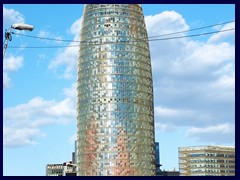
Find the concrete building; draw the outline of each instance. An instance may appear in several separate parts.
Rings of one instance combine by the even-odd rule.
[[[148,38],[142,8],[140,4],[88,4],[84,6],[84,10],[80,36],[80,45],[78,63],[77,98],[77,175],[90,175],[94,176],[103,175],[113,175],[117,176],[132,175],[156,175],[154,120],[153,115],[153,88],[151,66]]]
[[[179,171],[174,171],[176,170],[170,171],[164,171],[166,170],[162,171],[160,170],[159,174],[157,175],[160,176],[179,176]]]
[[[47,164],[46,169],[46,176],[76,176],[76,155],[75,157],[76,152],[72,152],[72,160],[67,162],[65,162],[62,164]]]
[[[76,176],[76,164],[75,164],[71,161],[67,162],[62,163],[64,164],[47,164],[46,169],[46,176]]]
[[[46,169],[46,176],[63,176],[63,164],[47,164]]]
[[[235,147],[229,146],[198,146],[194,147],[181,147],[178,149],[179,153],[179,166],[180,176],[234,176],[235,174]]]
[[[63,176],[76,176],[76,164],[75,164],[71,161],[67,162],[64,162],[63,165]]]

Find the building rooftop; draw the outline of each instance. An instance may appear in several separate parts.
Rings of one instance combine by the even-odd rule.
[[[212,149],[217,150],[224,150],[222,149],[227,150],[231,150],[235,149],[235,146],[230,146],[214,145],[206,145],[204,146],[195,146],[183,147],[179,147],[179,151],[194,150],[204,150],[209,149],[214,150]]]

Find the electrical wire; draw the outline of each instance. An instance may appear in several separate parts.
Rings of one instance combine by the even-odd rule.
[[[187,30],[183,31],[181,31],[170,33],[159,35],[153,36],[148,37],[150,38],[159,37],[171,35],[176,34],[183,33],[187,32],[194,31],[202,29],[204,29],[217,26],[226,24],[231,23],[236,21],[228,21],[226,22],[215,24],[210,25],[197,28]]]
[[[27,35],[19,33],[12,32],[12,34],[15,34],[21,36],[33,38],[39,39],[50,40],[55,41],[70,42],[81,42],[79,41],[69,40],[65,40],[52,38],[48,38],[37,36]]]
[[[235,28],[230,28],[232,29],[228,29],[217,31],[209,32],[197,34],[188,35],[184,36],[174,37],[165,38],[157,39],[153,39],[147,41],[151,41],[166,40],[177,39],[191,37],[201,36],[206,35],[218,33],[230,31],[235,30]]]
[[[83,41],[80,43],[88,43],[85,45],[94,45],[105,44],[122,43],[136,42],[145,41],[156,41],[169,40],[185,38],[190,37],[194,37],[207,35],[212,34],[225,32],[235,30],[235,28],[230,28],[232,29],[228,29],[217,31],[208,32],[196,34],[181,36],[170,37],[164,38],[148,39],[140,39],[136,41],[124,41],[112,42],[108,42],[98,43],[87,41]],[[25,48],[56,48],[74,47],[79,47],[79,43],[78,45],[69,45],[63,46],[35,46],[23,47]],[[18,47],[10,46],[7,48],[22,48],[22,47]]]
[[[204,29],[217,26],[226,24],[231,23],[236,21],[225,21],[227,22],[217,23],[219,24],[214,24],[210,25],[197,28],[191,29],[188,30],[175,32],[166,34],[151,36],[148,37],[148,39],[152,38],[165,36],[177,34],[182,33],[193,31],[200,30],[200,29]],[[27,35],[19,33],[12,32],[12,34],[16,34],[16,35],[28,37],[33,38],[48,40],[54,41],[69,42],[80,42],[82,41],[66,40],[51,38],[49,38],[37,36]]]

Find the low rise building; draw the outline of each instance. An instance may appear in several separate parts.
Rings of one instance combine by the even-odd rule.
[[[179,147],[178,151],[179,155],[179,168],[180,176],[235,176],[235,147],[233,146],[196,146],[194,147]]]
[[[63,176],[63,164],[47,164],[46,169],[46,176]]]
[[[75,152],[73,152],[72,155],[72,161],[65,162],[62,164],[47,164],[46,169],[46,176],[76,176],[76,159]]]
[[[73,164],[72,161],[67,162],[63,163],[63,176],[76,176],[76,164]]]

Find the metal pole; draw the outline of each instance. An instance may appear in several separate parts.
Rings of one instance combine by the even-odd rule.
[[[11,42],[12,39],[11,34],[12,28],[9,28],[8,31],[5,32],[5,40],[3,50],[3,61],[4,59],[4,58],[8,44],[9,39]]]

